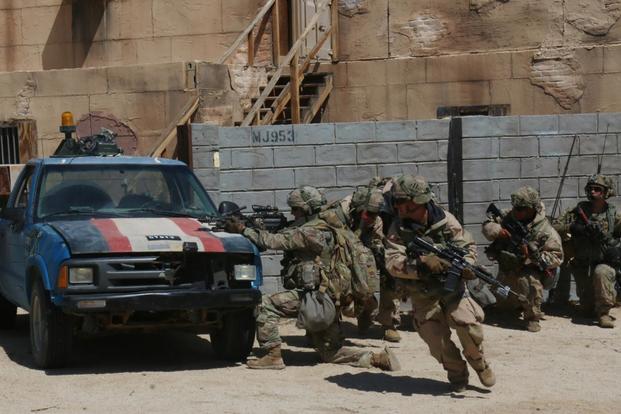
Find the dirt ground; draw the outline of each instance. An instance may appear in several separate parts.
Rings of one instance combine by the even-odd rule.
[[[288,367],[283,371],[252,371],[239,364],[229,364],[215,361],[207,337],[174,332],[143,335],[127,334],[79,341],[71,368],[45,372],[33,368],[29,348],[28,315],[20,314],[16,330],[0,332],[0,413],[231,413],[374,413],[389,412],[452,413],[612,413],[621,411],[621,325],[612,330],[601,329],[587,320],[550,315],[542,323],[542,332],[534,334],[508,326],[485,325],[486,351],[497,376],[497,384],[490,390],[483,388],[472,371],[469,389],[459,394],[451,393],[440,365],[430,356],[425,345],[415,332],[402,331],[403,341],[392,346],[401,360],[402,371],[393,373],[327,364],[318,364],[317,356],[306,344],[303,334],[289,321],[283,323],[282,333],[286,343],[284,356]],[[379,349],[384,346],[379,328],[370,331],[371,339],[357,337],[355,327],[345,320],[344,328],[352,344]],[[621,309],[612,312],[621,322]]]

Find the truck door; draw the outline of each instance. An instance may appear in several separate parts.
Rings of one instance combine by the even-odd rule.
[[[2,290],[11,300],[20,304],[24,304],[28,302],[25,283],[26,275],[25,271],[27,253],[26,248],[27,241],[25,235],[32,230],[32,216],[28,210],[29,202],[29,196],[33,196],[31,191],[34,166],[28,165],[24,169],[15,185],[14,190],[9,199],[6,207],[10,207],[23,209],[24,214],[22,220],[13,220],[3,217],[0,221],[0,283],[2,283]]]

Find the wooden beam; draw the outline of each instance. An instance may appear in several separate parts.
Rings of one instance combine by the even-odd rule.
[[[281,28],[280,23],[280,7],[281,1],[279,0],[275,5],[271,14],[272,18],[272,61],[275,66],[279,66],[280,58],[280,32]]]
[[[291,105],[291,119],[293,124],[300,124],[300,103],[299,99],[300,83],[300,76],[298,68],[298,61],[299,59],[298,54],[295,54],[290,64],[290,83]]]
[[[238,37],[235,41],[227,50],[215,63],[221,64],[225,63],[232,54],[238,49],[242,42],[246,41],[249,33],[253,31],[257,23],[270,11],[276,0],[268,0],[266,3],[253,20],[244,30]]]
[[[260,23],[255,37],[254,44],[254,49],[253,56],[257,55],[267,24],[274,12],[275,7],[273,7],[263,18]]]
[[[252,31],[248,33],[247,42],[247,65],[249,66],[254,66],[255,46],[254,35]]]
[[[308,111],[305,115],[303,119],[303,123],[311,123],[315,116],[322,106],[323,104],[330,94],[333,88],[333,83],[332,76],[328,76],[325,85],[318,96],[312,104]]]
[[[338,0],[332,0],[331,3],[331,58],[333,63],[337,63],[339,60],[339,34],[340,36],[339,24]]]
[[[16,119],[14,122],[17,127],[19,147],[19,163],[25,163],[29,160],[37,157],[38,150],[37,145],[37,134],[36,121],[31,119]]]

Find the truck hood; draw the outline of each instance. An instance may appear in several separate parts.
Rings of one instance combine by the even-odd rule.
[[[210,252],[254,253],[254,247],[251,242],[242,236],[223,232],[211,232],[208,226],[192,218],[176,218],[126,218],[55,221],[49,223],[67,242],[72,254],[116,253],[157,252],[182,251],[183,242],[195,242],[199,251]]]

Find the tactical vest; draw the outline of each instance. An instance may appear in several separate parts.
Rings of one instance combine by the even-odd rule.
[[[585,237],[573,237],[572,244],[575,251],[575,263],[578,265],[584,265],[598,263],[604,261],[604,252],[608,246],[604,243],[597,243]],[[601,224],[606,223],[606,234],[612,238],[614,230],[616,215],[616,207],[608,202],[608,207],[605,213],[605,219],[601,217],[603,213],[598,213],[595,221]],[[586,213],[590,210],[588,201],[584,201],[579,203],[572,212],[574,220],[577,221],[582,220],[578,211],[580,207]],[[592,212],[588,220],[594,220]]]

